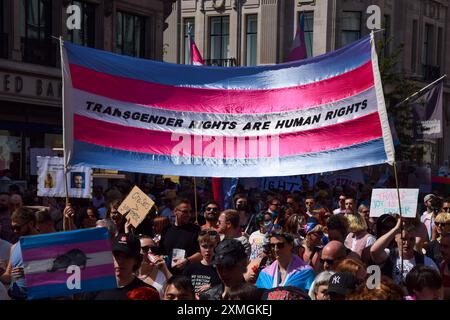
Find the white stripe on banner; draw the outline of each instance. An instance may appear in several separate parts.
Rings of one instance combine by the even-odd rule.
[[[55,260],[54,258],[51,259],[35,260],[28,262],[24,262],[24,272],[27,274],[33,274],[37,273],[46,272],[52,268]],[[111,251],[104,251],[100,252],[91,254],[87,254],[88,259],[87,262],[86,267],[98,266],[99,265],[111,264],[113,263],[112,259],[112,255]]]
[[[133,104],[115,100],[83,91],[74,89],[72,95],[75,113],[94,119],[126,126],[158,131],[174,132],[186,134],[236,136],[254,136],[269,135],[304,131],[344,122],[370,114],[378,111],[376,93],[373,87],[352,97],[304,110],[299,110],[280,113],[264,114],[217,114],[190,112],[182,112]],[[243,131],[245,126],[250,123],[252,128]],[[261,126],[257,129],[253,126],[257,123]]]

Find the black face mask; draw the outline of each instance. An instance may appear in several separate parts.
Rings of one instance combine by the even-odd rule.
[[[247,205],[242,203],[238,203],[240,204],[237,204],[236,209],[240,211],[245,211],[247,209]]]

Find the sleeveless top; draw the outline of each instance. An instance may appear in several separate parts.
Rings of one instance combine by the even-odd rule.
[[[17,242],[12,250],[10,258],[11,268],[12,269],[16,267],[23,267],[23,261],[21,249],[20,242]],[[25,279],[24,277],[15,281],[16,284],[21,288],[26,288],[26,284]]]

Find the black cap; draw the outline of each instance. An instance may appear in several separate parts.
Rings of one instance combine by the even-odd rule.
[[[349,272],[338,272],[333,274],[329,280],[327,292],[330,294],[334,294],[345,295],[352,293],[356,289],[357,285],[357,279],[355,275]]]
[[[121,233],[113,240],[112,247],[112,251],[115,252],[122,252],[130,256],[131,256],[135,257],[140,255],[141,245],[140,246],[140,241],[137,237],[130,233],[126,234]]]
[[[212,265],[217,266],[215,265],[228,266],[232,266],[243,260],[247,260],[247,256],[244,247],[240,241],[233,239],[226,239],[222,241],[215,247],[214,252],[215,254],[212,261]]]

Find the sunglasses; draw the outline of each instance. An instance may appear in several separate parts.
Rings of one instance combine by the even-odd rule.
[[[335,261],[336,260],[330,259],[324,259],[320,258],[320,262],[321,264],[325,264],[325,262],[329,265],[333,265]]]
[[[220,234],[217,231],[213,230],[202,230],[201,232],[200,230],[199,236],[203,236],[207,235],[212,236],[217,236]]]
[[[446,212],[450,212],[450,207],[443,207],[442,210]]]
[[[204,210],[207,211],[218,212],[219,211],[217,207],[208,207]]]
[[[141,247],[141,248],[144,253],[148,253],[150,250],[150,252],[156,247],[152,246],[145,246]]]
[[[274,249],[276,247],[279,249],[283,249],[285,247],[285,243],[283,242],[279,243],[271,243],[269,244],[272,249]]]
[[[449,225],[449,223],[445,223],[435,222],[435,225],[438,227],[445,227],[445,226]]]

